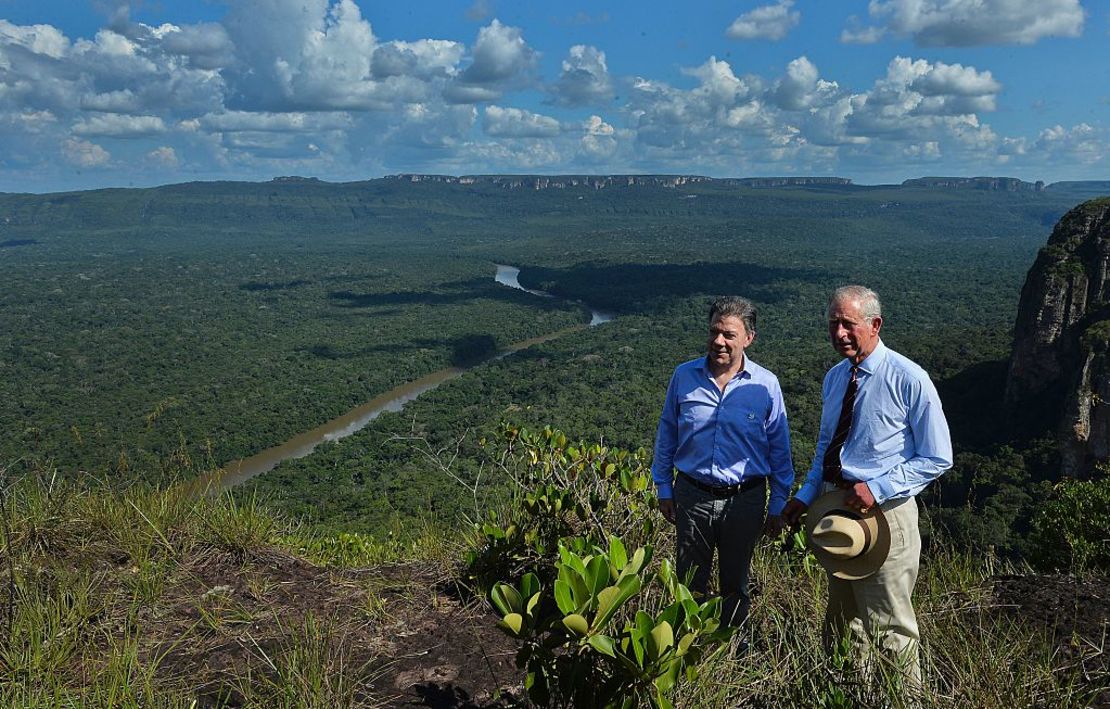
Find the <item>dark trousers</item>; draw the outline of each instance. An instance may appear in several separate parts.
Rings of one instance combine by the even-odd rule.
[[[746,619],[750,606],[749,584],[751,559],[765,521],[766,505],[766,482],[729,497],[718,497],[691,484],[680,475],[675,480],[673,496],[676,509],[677,557],[676,571],[683,580],[692,569],[691,591],[704,596],[707,592],[714,551],[718,551],[718,591],[722,599],[721,621],[738,626]]]

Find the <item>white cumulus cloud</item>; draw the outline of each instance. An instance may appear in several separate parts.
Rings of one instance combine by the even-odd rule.
[[[779,0],[776,4],[760,6],[736,18],[726,30],[726,35],[732,39],[748,40],[763,39],[776,41],[784,38],[800,21],[800,12],[793,10],[794,0]]]
[[[146,158],[148,162],[158,167],[167,168],[175,168],[179,166],[179,159],[173,147],[167,146],[161,146],[147,153]]]
[[[950,95],[978,96],[988,94],[997,94],[1002,88],[1000,84],[994,80],[990,71],[981,72],[972,67],[965,67],[959,64],[948,64],[939,61],[911,83],[911,88],[925,95]]]
[[[448,87],[446,94],[449,100],[460,103],[470,103],[496,100],[505,90],[528,83],[539,56],[525,41],[521,29],[505,25],[495,18],[489,25],[480,29],[472,53],[472,60],[469,66],[459,74],[454,84]]]
[[[1083,29],[1085,13],[1078,0],[870,0],[869,15],[893,33],[912,36],[918,44],[926,46],[966,46],[1012,44],[1031,44],[1047,37],[1078,37]]]
[[[824,105],[835,99],[839,91],[838,83],[820,79],[817,67],[806,57],[802,56],[790,62],[787,67],[786,74],[776,85],[774,95],[777,105],[788,110],[799,110]]]
[[[42,24],[26,26],[15,25],[6,20],[0,19],[0,48],[6,45],[22,47],[33,53],[56,59],[63,57],[70,48],[70,42],[61,31],[52,26]],[[0,67],[4,67],[4,58],[0,53]]]
[[[145,115],[135,116],[109,113],[89,117],[76,123],[72,128],[73,134],[80,136],[93,136],[123,138],[131,138],[147,136],[165,132],[166,127],[161,117]]]
[[[453,76],[457,71],[457,67],[465,51],[465,47],[462,43],[446,40],[423,39],[414,42],[394,41],[379,45],[373,54],[372,69],[375,76],[379,78],[385,78],[393,76],[412,76],[427,80],[436,77]]]
[[[579,154],[590,160],[595,160],[609,158],[617,152],[619,146],[616,136],[617,131],[612,125],[605,122],[600,116],[591,115],[583,125],[584,132],[579,145]]]
[[[443,55],[451,56],[451,46],[424,43],[396,44],[385,49],[380,65],[381,75],[374,72],[373,62],[379,42],[354,0],[341,0],[329,6],[328,0],[235,0],[224,22],[240,62],[233,71],[226,72],[235,90],[233,108],[251,110],[388,110],[401,103],[425,100],[429,88],[422,79],[442,68]],[[403,73],[407,66],[413,73]]]
[[[265,132],[306,132],[349,127],[351,123],[349,115],[343,112],[319,113],[291,112],[265,112],[225,111],[204,115],[199,121],[199,127],[216,132],[240,132],[244,131]]]
[[[886,160],[936,160],[951,152],[969,159],[989,159],[1001,143],[999,136],[980,119],[980,113],[994,109],[996,96],[1002,87],[990,74],[971,67],[897,57],[888,64],[886,74],[867,91],[841,95],[833,102],[812,111],[800,122],[803,136],[812,143],[835,147],[852,154],[879,162]]]
[[[1104,164],[1110,157],[1106,133],[1086,123],[1080,123],[1069,129],[1059,125],[1042,130],[1033,146],[1034,150],[1056,159],[1077,161],[1086,164]]]
[[[486,107],[484,111],[484,129],[487,135],[495,137],[522,138],[539,138],[554,137],[560,134],[560,124],[556,119],[517,108],[503,108],[495,105]]]
[[[556,103],[567,106],[585,106],[609,102],[613,97],[613,83],[608,70],[605,53],[593,46],[575,45],[570,48],[567,58],[562,61],[560,79],[549,89]]]
[[[197,25],[185,26],[164,25],[151,33],[159,40],[166,53],[187,57],[193,66],[203,69],[216,69],[229,65],[233,59],[234,47],[225,28],[217,23],[202,23]]]
[[[111,158],[110,153],[101,146],[91,142],[73,138],[64,141],[61,147],[62,155],[70,164],[80,167],[97,167],[107,164]]]

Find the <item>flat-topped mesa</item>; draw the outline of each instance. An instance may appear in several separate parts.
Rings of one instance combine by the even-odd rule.
[[[787,176],[779,177],[726,178],[719,181],[726,183],[726,184],[756,188],[766,188],[800,186],[847,186],[852,184],[852,180],[848,178],[811,176]]]
[[[617,187],[656,187],[673,188],[691,184],[712,183],[730,186],[757,187],[809,186],[816,185],[851,185],[851,179],[836,177],[777,177],[755,178],[715,178],[693,175],[563,175],[552,176],[532,175],[466,175],[460,176],[406,173],[388,176],[384,178],[416,183],[425,182],[466,185],[487,184],[507,189],[530,189],[535,190],[583,187],[602,189]]]
[[[923,177],[906,180],[902,182],[902,187],[947,188],[1015,192],[1044,192],[1045,184],[1042,180],[1032,183],[1009,177]]]
[[[1020,299],[1005,398],[1012,411],[1049,406],[1045,413],[1057,416],[1064,475],[1085,477],[1110,458],[1110,198],[1099,198],[1076,207],[1062,217],[1027,276]]]

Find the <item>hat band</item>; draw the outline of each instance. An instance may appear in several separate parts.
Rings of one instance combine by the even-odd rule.
[[[857,518],[856,521],[863,533],[863,548],[858,556],[861,556],[872,549],[874,542],[870,527],[861,520]]]

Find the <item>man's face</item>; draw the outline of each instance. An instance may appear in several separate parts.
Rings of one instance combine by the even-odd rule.
[[[709,361],[715,368],[726,369],[741,362],[745,348],[751,344],[754,338],[754,332],[748,332],[741,318],[734,316],[725,316],[714,319],[710,324],[707,348]]]
[[[857,364],[870,354],[878,344],[882,318],[867,319],[862,316],[859,301],[854,299],[843,299],[833,303],[829,310],[828,327],[831,344],[840,355],[850,359]]]

